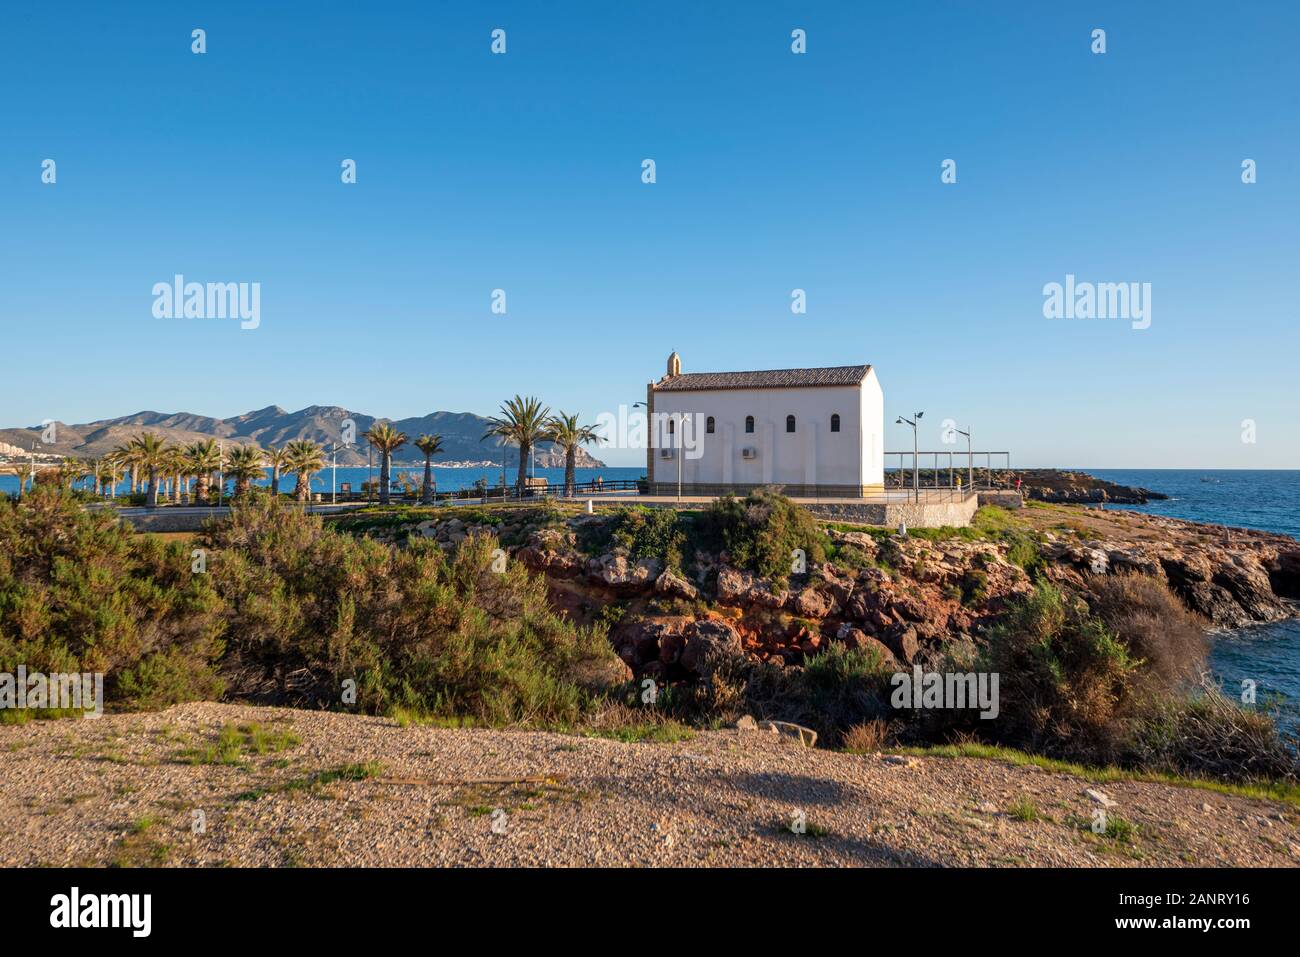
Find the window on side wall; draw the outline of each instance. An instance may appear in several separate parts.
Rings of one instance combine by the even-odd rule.
[[[787,415],[786,420],[786,433],[794,433],[796,430],[796,420],[794,415]]]
[[[837,412],[836,414],[832,414],[830,422],[830,432],[840,432],[840,416]]]
[[[755,429],[754,428],[755,422],[754,417],[752,415],[746,416],[745,423],[745,433],[753,433]]]
[[[706,434],[715,434],[715,420],[713,416],[708,416],[706,420]]]

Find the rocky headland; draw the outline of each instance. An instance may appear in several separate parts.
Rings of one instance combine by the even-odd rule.
[[[695,553],[686,568],[670,568],[658,557],[637,555],[619,546],[594,553],[581,547],[593,528],[613,520],[611,513],[575,514],[535,509],[465,510],[461,514],[383,526],[372,533],[395,541],[413,533],[432,537],[448,549],[472,535],[493,534],[514,557],[545,577],[553,604],[576,621],[609,623],[611,641],[632,674],[670,681],[694,678],[715,650],[737,651],[779,667],[795,667],[835,643],[876,650],[898,665],[935,663],[957,645],[978,645],[984,632],[998,622],[1009,601],[1032,590],[1031,570],[1056,583],[1081,589],[1087,576],[1133,573],[1158,578],[1209,628],[1232,628],[1289,617],[1300,613],[1300,542],[1284,536],[1139,514],[1051,505],[1031,505],[1015,512],[983,508],[971,528],[919,530],[903,535],[877,528],[825,524],[831,556],[779,581],[732,565],[727,554]]]

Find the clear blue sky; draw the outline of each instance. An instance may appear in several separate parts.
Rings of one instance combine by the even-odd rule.
[[[1300,5],[1295,3],[595,2],[576,3],[102,3],[10,5],[0,37],[1,426],[83,421],[148,409],[227,416],[268,405],[336,404],[395,418],[442,409],[488,414],[516,391],[588,417],[640,399],[674,347],[689,371],[874,363],[885,390],[888,417],[925,409],[924,445],[936,447],[943,418],[974,426],[978,446],[1012,449],[1019,464],[1109,467],[1300,467],[1300,303]],[[261,282],[262,325],[154,319],[150,288],[179,272],[191,280]],[[1152,326],[1044,319],[1042,287],[1070,273],[1082,280],[1152,283]],[[492,289],[507,290],[508,315],[490,314]],[[808,314],[790,314],[790,291],[807,290]],[[507,55],[489,53],[494,27],[507,29]],[[358,184],[339,182],[344,157],[358,161]],[[789,51],[794,27],[808,31],[807,55]],[[207,54],[189,52],[193,28],[207,29]],[[957,160],[958,184],[940,184],[940,163]],[[1258,184],[1241,184],[1242,159],[1257,160]],[[641,160],[656,159],[658,183],[641,184]],[[58,184],[40,183],[43,159],[57,160]],[[887,446],[910,447],[910,435],[889,424]],[[1107,54],[1089,51],[1094,27],[1107,30]],[[1257,444],[1239,441],[1245,418],[1257,421]],[[642,461],[605,452],[612,465]]]

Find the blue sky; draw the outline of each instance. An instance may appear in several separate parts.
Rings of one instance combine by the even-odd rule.
[[[639,399],[675,348],[689,371],[874,363],[885,390],[888,419],[922,408],[935,448],[944,417],[974,428],[978,446],[1012,450],[1017,464],[1109,467],[1300,467],[1300,304],[1300,6],[1293,3],[580,3],[206,4],[174,2],[15,6],[0,37],[0,217],[1,425],[83,421],[148,409],[226,416],[269,405],[336,404],[393,419],[440,409],[488,414],[517,391],[589,418]],[[261,282],[262,324],[154,318],[151,287],[179,272],[191,280]],[[1071,273],[1083,281],[1152,283],[1152,324],[1044,319],[1042,287]],[[807,315],[790,313],[793,288],[807,290]],[[910,447],[910,435],[889,424],[887,447]],[[358,183],[340,183],[342,159],[357,160]],[[190,53],[193,28],[207,30],[207,54]],[[507,315],[489,312],[494,288],[507,291]],[[792,29],[807,30],[807,54],[790,52]],[[489,52],[495,27],[507,30],[507,54]],[[957,184],[940,183],[940,163],[957,160]],[[57,160],[57,184],[41,184],[43,159]],[[1244,158],[1258,162],[1258,183],[1240,182]],[[1092,54],[1090,32],[1106,29],[1107,53]],[[636,464],[639,453],[603,452],[610,464]],[[656,160],[657,183],[641,183],[642,159]],[[1257,442],[1241,442],[1243,419],[1256,421]]]

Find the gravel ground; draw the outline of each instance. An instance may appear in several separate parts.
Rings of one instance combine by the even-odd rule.
[[[711,730],[674,744],[626,742],[539,732],[400,727],[391,720],[340,714],[205,703],[174,707],[166,712],[0,726],[0,862],[5,865],[344,866],[819,866],[870,865],[1133,866],[1180,865],[1294,866],[1300,863],[1299,816],[1289,806],[1162,784],[1112,781],[1099,786],[1115,804],[1109,813],[1134,826],[1128,842],[1087,829],[1098,803],[1084,792],[1094,784],[1073,776],[986,760],[852,755],[806,749],[787,739],[755,731]],[[223,726],[254,724],[270,735],[263,754],[246,745],[226,764],[206,763]],[[330,780],[330,772],[370,762],[370,778]],[[804,834],[788,829],[802,812]]]

